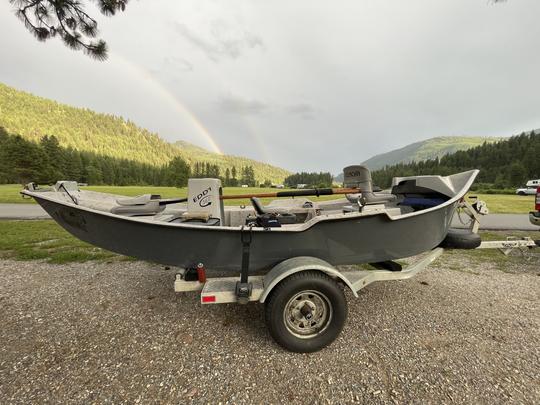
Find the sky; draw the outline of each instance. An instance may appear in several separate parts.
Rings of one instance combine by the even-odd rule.
[[[98,21],[101,37],[109,43],[109,58],[104,62],[95,61],[81,52],[69,50],[56,38],[43,43],[36,41],[12,12],[14,7],[6,1],[0,2],[0,82],[56,101],[124,117],[170,141],[185,140],[213,151],[255,158],[293,171],[323,171],[340,172],[343,167],[426,138],[451,135],[506,136],[540,127],[540,2],[536,0],[511,0],[493,5],[490,0],[372,0],[336,1],[322,0],[268,1],[252,0],[206,1],[130,0],[125,12],[109,18],[101,15],[90,5],[88,9]]]

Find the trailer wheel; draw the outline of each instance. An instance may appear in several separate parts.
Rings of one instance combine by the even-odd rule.
[[[325,274],[317,271],[303,271],[292,275],[280,282],[271,293],[265,305],[265,320],[270,333],[276,342],[288,350],[295,352],[313,352],[319,350],[333,342],[341,332],[347,317],[347,302],[344,294],[337,282]]]

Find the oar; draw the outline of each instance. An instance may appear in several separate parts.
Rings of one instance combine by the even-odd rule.
[[[260,198],[273,198],[304,196],[317,196],[328,195],[351,194],[361,193],[361,190],[357,188],[325,188],[321,189],[306,189],[266,193],[241,194],[235,195],[224,195],[220,196],[220,200],[237,199],[242,199],[255,197]],[[187,202],[188,198],[182,198],[178,199],[172,199],[160,200],[159,205],[165,205],[175,203]]]
[[[316,196],[342,194],[355,194],[360,192],[360,190],[356,188],[325,188],[321,189],[306,189],[285,191],[270,193],[261,193],[238,195],[224,195],[219,198],[223,200],[232,199],[239,199],[255,197],[259,198],[278,197],[312,196]]]

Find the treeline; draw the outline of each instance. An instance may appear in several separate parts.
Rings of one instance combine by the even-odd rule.
[[[203,162],[196,162],[192,170],[189,164],[180,157],[175,157],[164,166],[156,166],[125,159],[120,159],[85,151],[79,151],[72,148],[62,148],[55,136],[43,136],[38,143],[29,141],[18,135],[12,135],[7,133],[4,128],[0,127],[0,183],[5,184],[15,183],[24,184],[32,181],[43,184],[50,184],[62,179],[72,180],[93,185],[105,184],[110,185],[147,185],[184,187],[190,177],[207,177],[220,178],[226,187],[243,184],[255,186],[255,177],[253,167],[249,166],[242,167],[238,173],[236,167],[227,168],[223,176],[218,166]]]
[[[447,175],[472,169],[481,169],[475,184],[475,188],[490,188],[501,189],[522,186],[527,180],[540,178],[540,132],[533,131],[493,143],[486,143],[468,150],[456,152],[439,158],[418,162],[388,166],[372,173],[374,183],[382,187],[388,187],[393,177],[432,174]]]
[[[256,187],[256,183],[255,172],[253,166],[243,166],[238,172],[236,166],[232,166],[232,168],[227,167],[224,173],[222,173],[218,165],[207,162],[195,162],[193,165],[193,170],[190,177],[197,178],[220,178],[224,187],[234,187],[242,185],[246,185],[250,187]],[[270,181],[266,179],[265,184],[270,184]]]
[[[299,185],[305,185],[305,187],[331,187],[333,179],[333,176],[328,172],[318,172],[320,173],[312,172],[311,173],[305,172],[296,173],[286,177],[284,183],[286,187],[295,188]]]

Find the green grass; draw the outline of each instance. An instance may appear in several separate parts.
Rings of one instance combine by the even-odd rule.
[[[503,195],[491,194],[479,194],[472,192],[468,195],[476,195],[480,199],[486,202],[491,213],[508,213],[525,214],[534,209],[534,196]],[[180,197],[185,197],[187,194],[187,188],[162,187],[146,186],[89,186],[82,189],[128,196],[134,196],[144,194],[160,194],[163,198]],[[20,185],[0,185],[0,203],[33,203],[34,199],[23,199],[19,193],[22,188]],[[225,195],[236,194],[259,193],[285,191],[281,189],[263,188],[253,188],[227,187],[223,189]],[[249,199],[241,199],[239,200],[225,200],[225,205],[250,205]],[[341,197],[339,196],[325,196],[321,197],[309,197],[314,201],[328,200]],[[263,204],[270,202],[273,198],[262,199]]]
[[[23,199],[19,192],[24,188],[20,185],[15,185],[11,184],[7,185],[3,184],[4,185],[0,185],[0,203],[35,203],[33,199],[27,198]]]
[[[51,263],[83,262],[93,260],[126,260],[127,258],[93,246],[79,240],[72,236],[52,220],[40,220],[38,221],[0,221],[0,258],[7,258],[17,260],[45,260]]]
[[[484,201],[489,209],[490,213],[503,213],[526,214],[534,209],[534,203],[535,195],[522,196],[516,195],[486,194],[479,194],[471,192],[467,195],[477,196],[480,200]]]

